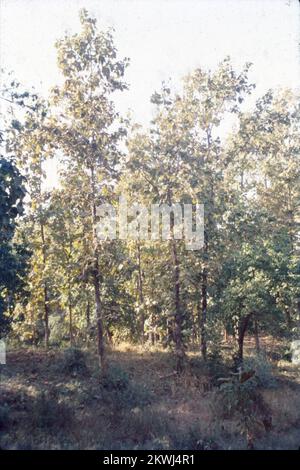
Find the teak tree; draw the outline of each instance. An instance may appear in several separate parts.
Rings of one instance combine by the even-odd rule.
[[[57,109],[57,115],[53,117],[50,125],[58,146],[64,154],[64,158],[70,160],[69,164],[77,168],[78,174],[88,179],[88,191],[86,195],[86,205],[90,206],[91,236],[93,247],[93,264],[92,269],[97,321],[99,362],[103,372],[106,368],[106,359],[104,339],[104,323],[101,293],[101,276],[99,264],[99,242],[97,236],[97,205],[104,200],[103,187],[110,187],[117,174],[117,166],[120,156],[117,143],[124,134],[124,129],[118,123],[118,116],[111,98],[112,93],[126,88],[123,78],[128,61],[118,59],[111,32],[102,32],[97,30],[96,20],[88,16],[87,11],[83,10],[80,13],[82,32],[65,38],[57,42],[58,61],[59,67],[63,74],[64,80],[62,87],[53,89],[53,102]]]

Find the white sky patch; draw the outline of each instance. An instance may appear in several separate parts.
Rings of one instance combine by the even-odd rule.
[[[128,56],[131,61],[125,77],[131,88],[116,98],[118,108],[124,113],[131,109],[135,120],[146,125],[152,117],[153,108],[149,100],[153,91],[159,89],[162,81],[171,78],[175,86],[179,84],[181,77],[197,67],[213,68],[228,55],[238,69],[247,61],[254,63],[249,77],[257,86],[251,102],[270,88],[287,87],[300,88],[300,3],[296,0],[84,0],[0,0],[0,54],[1,66],[7,70],[14,70],[16,78],[29,87],[33,85],[46,96],[49,88],[62,81],[56,63],[55,41],[65,34],[78,32],[80,28],[78,12],[83,6],[98,19],[98,26],[105,29],[110,26],[115,27],[115,40],[120,56]],[[56,173],[49,163],[49,178]]]

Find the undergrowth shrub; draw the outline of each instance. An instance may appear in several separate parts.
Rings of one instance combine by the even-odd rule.
[[[143,385],[133,382],[125,371],[121,368],[115,365],[112,365],[107,372],[105,376],[101,379],[100,388],[102,398],[105,403],[112,406],[115,410],[132,408],[138,406],[145,406],[151,402],[151,394]]]
[[[137,408],[132,410],[125,414],[123,418],[122,427],[126,435],[128,435],[133,442],[139,446],[143,446],[147,441],[151,441],[153,439],[157,439],[162,438],[167,435],[169,430],[168,421],[159,413],[151,408],[151,406],[147,406],[143,409]]]
[[[270,410],[263,398],[259,390],[258,383],[254,376],[242,383],[239,378],[236,376],[231,379],[223,383],[216,389],[214,398],[211,403],[213,410],[218,421],[228,419],[232,419],[236,420],[238,432],[247,439],[247,444],[248,448],[253,448],[254,438],[262,433],[271,429],[272,425],[272,418]]]
[[[104,377],[103,377],[101,381],[101,388],[109,391],[118,390],[124,390],[129,387],[130,380],[128,374],[120,367],[115,365],[111,365],[108,370]]]
[[[203,377],[207,377],[210,379],[211,385],[218,385],[217,378],[223,375],[227,374],[228,368],[226,364],[224,363],[222,358],[217,354],[215,356],[210,354],[205,362],[200,358],[192,358],[189,363],[191,372],[198,378],[203,379]]]
[[[255,374],[251,379],[250,385],[254,385],[255,382],[259,387],[268,388],[272,388],[276,387],[277,383],[273,371],[273,366],[272,364],[264,353],[259,353],[254,356],[248,357],[244,359],[244,371],[250,370],[254,370]]]
[[[237,380],[231,380],[233,381],[222,383],[220,386],[215,392],[215,400],[212,400],[212,405],[218,416],[222,419],[230,419],[237,413],[242,415],[251,413],[253,405],[253,400],[256,396],[255,392],[256,384],[249,382],[241,383]]]
[[[195,426],[190,427],[190,429],[178,431],[178,429],[173,429],[171,435],[170,435],[172,446],[171,448],[177,450],[216,450],[218,447],[212,439],[202,438],[200,432],[199,428],[195,425]]]
[[[158,410],[153,409],[150,405],[141,410],[135,410],[128,415],[124,415],[123,420],[119,427],[115,440],[119,442],[119,448],[125,449],[148,450],[208,450],[217,449],[218,447],[212,439],[203,439],[197,426],[193,426],[188,429],[179,429],[170,417]]]
[[[67,429],[71,426],[73,419],[73,414],[71,408],[65,404],[58,401],[56,397],[51,396],[48,393],[42,392],[33,403],[30,412],[30,418],[33,428],[41,428],[46,429],[49,431],[53,431],[63,429]]]
[[[58,367],[60,372],[67,374],[74,374],[87,375],[89,371],[86,363],[86,359],[85,355],[83,351],[77,348],[68,348],[63,352],[63,356]]]

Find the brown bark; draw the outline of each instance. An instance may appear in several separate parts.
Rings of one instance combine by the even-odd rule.
[[[90,325],[90,302],[88,299],[86,307],[86,339],[88,346],[90,343],[90,338],[91,334]]]
[[[243,364],[244,340],[245,336],[249,323],[250,319],[254,313],[252,312],[246,316],[241,319],[239,324],[238,331],[238,343],[237,360],[239,365]]]
[[[50,335],[49,322],[50,309],[49,308],[49,293],[48,288],[47,281],[44,277],[43,283],[44,309],[44,316],[45,334],[44,338],[45,348],[48,349],[49,347],[49,339]],[[42,222],[40,224],[40,228],[42,244],[42,254],[43,266],[44,276],[45,274],[46,264],[47,258],[45,238],[44,226]]]
[[[286,307],[285,312],[287,325],[289,330],[291,330],[292,326],[292,321],[291,317],[290,310],[291,309],[287,308]]]
[[[144,344],[145,328],[145,319],[143,303],[144,303],[143,292],[143,281],[142,277],[141,260],[141,254],[140,243],[139,241],[137,246],[138,260],[138,289],[139,301],[139,305],[141,309],[141,336],[142,344]]]
[[[97,332],[97,344],[99,363],[100,368],[103,374],[107,368],[105,345],[104,338],[104,330],[103,317],[101,297],[100,290],[100,273],[98,255],[97,223],[97,214],[95,198],[96,190],[94,168],[91,164],[91,200],[92,218],[93,240],[93,255],[94,259],[93,274],[93,281],[95,300],[96,310]]]
[[[227,343],[228,341],[228,332],[226,326],[224,329],[224,342]]]
[[[177,359],[177,370],[179,373],[183,371],[185,359],[185,351],[182,332],[183,319],[180,301],[180,270],[177,249],[176,244],[176,240],[174,239],[173,224],[172,225],[172,233],[171,246],[173,266],[173,281],[174,303],[175,310],[174,321],[174,325],[173,336],[175,344],[175,351]]]
[[[207,274],[206,269],[204,269],[202,275],[201,296],[201,312],[200,325],[201,351],[202,357],[205,361],[207,357],[207,352],[206,331],[207,307]]]
[[[69,330],[70,340],[70,344],[72,347],[74,342],[73,329],[73,313],[72,306],[70,298],[69,299]]]
[[[70,342],[71,348],[73,345],[73,318],[72,299],[72,294],[71,281],[70,272],[68,272],[68,301],[69,321],[69,330]],[[69,256],[71,256],[72,248],[72,244],[70,236],[70,231],[69,234]]]
[[[206,266],[204,266],[201,276],[201,310],[200,325],[199,323],[200,329],[200,348],[203,360],[206,360],[207,356],[207,348],[206,331],[207,309],[207,294],[208,276]],[[208,238],[206,230],[204,233],[204,257],[205,263],[207,262],[208,252]]]
[[[87,330],[91,329],[90,328],[90,303],[88,299],[86,310],[86,322]]]
[[[106,354],[104,340],[104,332],[102,314],[102,306],[100,292],[99,272],[99,268],[98,259],[95,259],[93,278],[94,291],[96,308],[97,333],[97,347],[98,351],[99,365],[103,373],[107,369],[106,359]]]

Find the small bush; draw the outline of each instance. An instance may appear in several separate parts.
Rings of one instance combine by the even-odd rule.
[[[60,371],[66,374],[76,374],[85,375],[89,372],[86,363],[85,355],[83,351],[77,348],[69,348],[64,351],[63,357],[58,367]]]
[[[239,383],[237,379],[233,381],[222,383],[219,388],[215,393],[215,400],[212,400],[212,405],[217,415],[222,419],[231,419],[236,413],[243,415],[252,413],[253,399],[255,395],[255,385],[249,381],[244,383]]]
[[[117,390],[125,390],[128,388],[130,381],[127,373],[121,368],[115,365],[112,365],[109,369],[105,376],[102,378],[101,383],[101,387],[106,390],[110,391]]]
[[[103,401],[109,405],[111,405],[115,411],[131,408],[138,406],[144,406],[150,403],[151,399],[149,391],[144,387],[132,381],[124,370],[117,366],[112,365],[105,376],[101,380],[100,388]]]
[[[65,429],[69,427],[73,419],[73,415],[70,408],[65,404],[59,403],[55,397],[49,395],[44,392],[42,392],[32,406],[30,419],[32,424],[35,429],[36,427],[50,430],[54,430]]]
[[[259,387],[270,388],[276,387],[277,383],[275,378],[273,374],[273,366],[264,353],[260,353],[255,356],[244,359],[244,371],[251,370],[255,370],[255,376],[251,380],[252,384],[255,380]]]
[[[215,395],[212,405],[218,421],[226,419],[232,419],[236,420],[238,432],[247,439],[247,444],[248,448],[253,448],[254,437],[262,433],[271,429],[272,425],[272,416],[270,410],[258,389],[257,384],[253,377],[242,383],[236,375],[232,380],[221,384]]]
[[[163,416],[149,406],[147,406],[142,410],[137,408],[124,415],[122,424],[122,428],[134,443],[137,444],[140,449],[147,441],[151,441],[153,439],[160,439],[168,434],[168,422]]]

